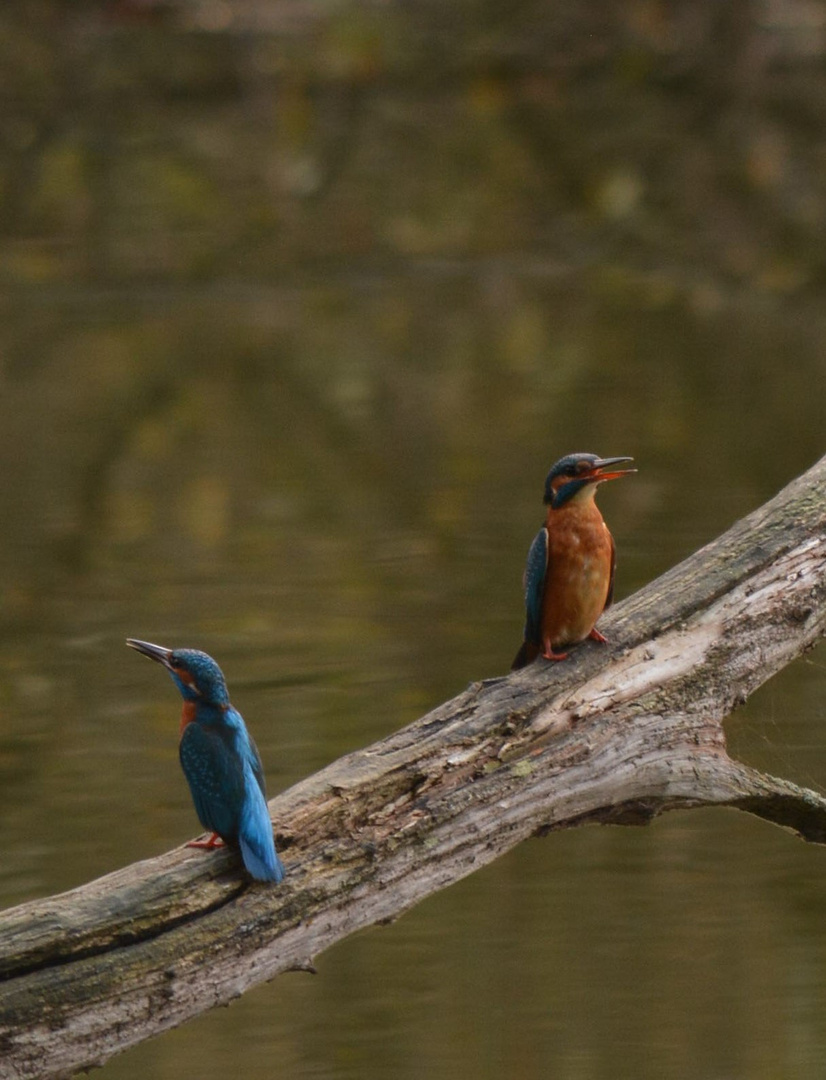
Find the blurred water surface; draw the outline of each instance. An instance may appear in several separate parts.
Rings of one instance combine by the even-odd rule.
[[[233,5],[138,5],[41,6],[37,23],[5,13],[0,28],[5,55],[31,59],[6,72],[5,216],[0,244],[0,708],[1,905],[47,895],[181,843],[198,829],[176,754],[178,700],[169,679],[123,647],[126,635],[206,649],[218,659],[262,752],[271,793],[403,725],[478,678],[504,673],[521,638],[521,567],[540,518],[545,470],[572,449],[635,456],[640,473],[599,496],[618,544],[620,600],[759,505],[823,453],[825,358],[818,246],[820,192],[794,149],[798,131],[725,87],[716,100],[747,121],[738,131],[751,150],[709,181],[724,146],[718,120],[702,109],[678,147],[709,185],[714,227],[675,180],[676,136],[663,174],[653,167],[676,108],[710,93],[712,61],[679,74],[680,38],[668,45],[643,4],[614,29],[618,45],[588,60],[539,63],[530,42],[504,26],[488,39],[441,28],[465,52],[434,54],[434,82],[400,60],[392,28],[359,10],[323,23],[325,52],[301,47],[303,26],[231,30]],[[531,842],[383,929],[361,934],[318,958],[318,976],[291,975],[110,1062],[100,1075],[114,1079],[182,1077],[445,1078],[750,1078],[817,1075],[826,1056],[825,854],[734,811],[673,815],[646,829],[592,828]],[[726,725],[733,754],[821,791],[826,787],[826,660],[818,649],[770,682]],[[70,74],[83,74],[73,102],[59,96],[60,58]],[[625,104],[638,126],[605,124]]]

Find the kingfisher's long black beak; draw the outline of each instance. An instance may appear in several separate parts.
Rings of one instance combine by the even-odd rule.
[[[634,461],[632,457],[613,457],[598,460],[592,464],[591,469],[583,478],[589,482],[599,483],[638,472],[635,468],[614,470],[612,467],[621,464]],[[612,470],[605,473],[606,469]]]
[[[171,662],[172,650],[144,641],[137,639],[127,638],[126,645],[169,668],[171,667]]]

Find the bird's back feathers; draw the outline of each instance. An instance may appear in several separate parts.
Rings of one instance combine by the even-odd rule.
[[[275,850],[272,827],[266,802],[263,772],[259,755],[239,713],[230,706],[218,716],[197,717],[184,729],[179,748],[181,764],[188,782],[198,817],[205,828],[220,835],[225,841],[240,847],[245,867],[258,880],[281,881],[285,873]]]

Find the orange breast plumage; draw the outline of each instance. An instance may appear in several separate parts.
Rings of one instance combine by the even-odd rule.
[[[588,636],[606,605],[611,579],[613,545],[609,532],[596,506],[592,502],[586,506],[573,506],[548,514],[548,569],[542,605],[542,638],[554,647],[577,643]]]

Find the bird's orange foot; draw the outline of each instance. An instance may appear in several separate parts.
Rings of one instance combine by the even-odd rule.
[[[543,653],[543,658],[552,661],[560,661],[564,660],[568,657],[568,653],[560,653],[554,652],[550,644],[551,643],[546,643]]]
[[[601,634],[595,627],[590,632],[589,637],[594,640],[601,643],[606,643],[607,641],[606,637]]]
[[[206,840],[193,840],[184,845],[187,847],[207,849],[212,849],[224,846],[224,842],[217,833],[212,833],[210,837]]]

